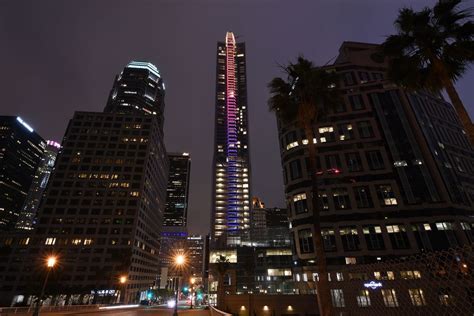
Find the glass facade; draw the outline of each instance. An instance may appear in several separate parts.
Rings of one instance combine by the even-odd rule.
[[[246,84],[246,69],[245,44],[236,42],[233,32],[227,32],[225,42],[219,42],[217,46],[216,89],[215,128],[215,136],[213,162],[213,182],[211,220],[211,239],[213,243],[225,246],[237,246],[250,242],[250,217],[251,207],[250,166],[248,132],[248,124]]]

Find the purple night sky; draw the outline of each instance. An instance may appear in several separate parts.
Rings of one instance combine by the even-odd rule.
[[[216,42],[224,40],[226,31],[233,31],[240,41],[246,41],[249,111],[253,194],[261,197],[268,206],[284,206],[284,196],[275,117],[267,109],[268,92],[266,86],[273,76],[280,75],[278,64],[283,64],[301,54],[319,64],[324,64],[337,55],[339,46],[343,41],[382,42],[386,36],[394,32],[393,22],[400,7],[410,5],[417,9],[427,5],[432,6],[436,1],[355,0],[286,0],[167,0],[41,1],[0,1],[0,67],[1,115],[20,115],[46,139],[61,140],[68,121],[75,110],[88,111],[103,111],[115,75],[131,60],[149,60],[160,69],[166,85],[165,139],[168,151],[189,151],[192,157],[192,164],[189,218],[191,232],[204,233],[208,232],[211,195],[211,169],[213,138]],[[461,97],[473,117],[474,71],[470,70],[457,85]]]

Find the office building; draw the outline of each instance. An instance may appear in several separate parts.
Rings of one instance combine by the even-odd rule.
[[[204,263],[204,250],[205,236],[192,234],[187,236],[186,243],[186,253],[189,260],[189,266],[187,269],[191,275],[197,278],[202,279],[203,275]]]
[[[0,231],[5,231],[14,229],[28,194],[29,189],[32,183],[46,147],[46,143],[43,138],[34,131],[32,127],[25,122],[21,117],[9,116],[0,116]]]
[[[36,222],[35,218],[45,189],[47,185],[52,171],[53,171],[56,159],[60,146],[60,144],[54,141],[47,140],[43,156],[37,169],[33,180],[28,192],[28,194],[16,225],[16,229],[23,230],[32,230]]]
[[[166,205],[163,226],[170,227],[187,227],[187,213],[188,205],[189,185],[190,177],[191,159],[188,153],[168,153],[169,163],[169,171],[167,192]]]
[[[15,294],[14,302],[21,304],[30,303],[37,290],[36,285],[44,277],[44,256],[56,253],[58,260],[58,267],[50,277],[46,293],[54,295],[56,304],[69,303],[75,304],[126,302],[137,302],[146,297],[146,291],[155,284],[158,271],[159,238],[163,220],[168,174],[168,161],[163,139],[161,113],[164,106],[162,95],[165,91],[152,95],[147,93],[150,83],[162,88],[162,80],[155,66],[145,62],[130,62],[122,72],[128,76],[119,76],[114,85],[113,92],[117,87],[119,81],[122,88],[133,86],[134,98],[128,99],[113,94],[103,112],[76,112],[67,127],[58,158],[38,213],[38,224],[28,240],[8,245],[13,249],[27,245],[24,249],[19,249],[0,263],[0,275],[1,280],[0,297],[4,300],[11,299],[11,293]],[[8,276],[1,274],[9,272]]]
[[[251,240],[252,246],[261,247],[289,247],[290,243],[289,226],[287,210],[286,208],[267,208],[260,198],[254,196],[252,200],[251,225]]]
[[[237,246],[250,242],[250,228],[251,188],[250,183],[251,173],[249,153],[248,107],[246,83],[246,60],[245,43],[237,43],[233,33],[228,31],[224,42],[219,42],[217,46],[215,122],[213,158],[213,180],[211,214],[211,243],[227,246]]]
[[[378,45],[346,42],[340,48],[339,55],[333,64],[324,67],[340,74],[344,101],[330,111],[325,119],[314,126],[314,140],[307,140],[303,131],[294,124],[278,120],[278,127],[285,188],[291,226],[295,280],[302,282],[300,294],[315,288],[310,284],[318,270],[315,264],[314,228],[312,223],[311,184],[308,172],[308,155],[306,147],[315,142],[318,152],[317,161],[322,234],[329,268],[332,272],[345,265],[371,263],[395,256],[400,257],[425,251],[445,249],[474,241],[472,231],[474,208],[474,154],[453,107],[440,96],[424,92],[411,92],[396,86],[386,79],[387,64],[374,58]]]
[[[116,77],[105,108],[105,112],[124,113],[140,113],[148,115],[152,115],[158,119],[161,132],[163,132],[164,120],[164,109],[165,85],[160,73],[156,66],[146,61],[131,61],[124,69],[121,73]]]

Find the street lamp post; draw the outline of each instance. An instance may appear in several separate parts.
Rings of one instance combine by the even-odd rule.
[[[119,281],[121,285],[121,293],[123,290],[123,299],[122,296],[122,292],[121,295],[120,301],[125,304],[125,293],[127,278],[126,276],[121,276],[119,279]]]
[[[52,269],[53,269],[57,262],[57,258],[55,256],[51,256],[46,259],[46,264],[48,269],[46,275],[45,279],[43,283],[42,289],[39,297],[34,311],[33,316],[38,316],[40,312],[41,304],[42,306],[42,298],[43,298],[49,275]]]
[[[177,279],[178,277],[177,286],[175,300],[175,304],[174,309],[173,316],[178,316],[178,304],[179,298],[178,300],[180,284],[180,280],[179,271],[178,274]],[[180,254],[176,256],[175,255],[174,263],[178,271],[185,263],[185,259],[184,255]]]
[[[190,309],[193,309],[193,303],[194,291],[193,293],[194,285],[196,280],[193,276],[190,280],[190,285],[191,283],[190,290],[191,297],[190,304]]]

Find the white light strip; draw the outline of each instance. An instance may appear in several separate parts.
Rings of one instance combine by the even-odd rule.
[[[16,118],[18,122],[22,124],[29,132],[33,132],[34,131],[32,127],[30,126],[24,121],[19,117]]]
[[[99,307],[99,310],[106,309],[106,310],[109,309],[117,309],[134,308],[139,307],[139,305],[137,304],[135,305],[123,305],[113,306]]]

